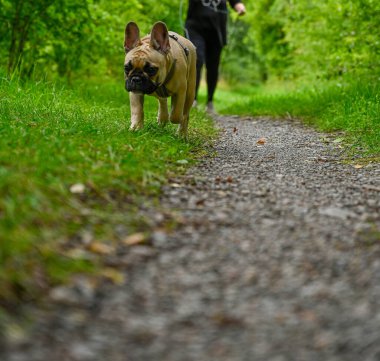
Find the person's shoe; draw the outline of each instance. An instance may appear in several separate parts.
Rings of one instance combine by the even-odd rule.
[[[206,112],[211,115],[216,115],[216,112],[212,101],[209,101],[206,106]]]

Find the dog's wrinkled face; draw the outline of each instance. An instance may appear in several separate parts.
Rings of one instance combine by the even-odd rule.
[[[126,55],[124,63],[125,83],[125,87],[127,91],[136,93],[149,94],[153,93],[157,88],[165,80],[167,73],[167,65],[166,54],[170,48],[169,43],[167,29],[165,28],[152,29],[151,37],[146,40],[145,38],[141,41],[139,35],[139,30],[136,24],[132,22],[127,25],[125,32],[125,40],[124,44]]]
[[[143,49],[137,49],[137,51],[133,51],[133,54],[127,54],[124,65],[125,81],[125,87],[127,91],[148,94],[150,94],[155,91],[159,83],[158,76],[159,64],[153,62],[147,57],[142,55],[144,54]]]

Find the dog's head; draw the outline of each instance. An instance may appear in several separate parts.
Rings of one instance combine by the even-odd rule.
[[[124,65],[125,79],[125,87],[127,91],[145,94],[150,94],[154,92],[159,85],[163,83],[169,70],[168,61],[168,54],[170,51],[169,34],[166,25],[162,22],[155,23],[152,29],[149,37],[140,39],[140,32],[137,24],[133,22],[129,22],[126,27],[125,32],[125,37],[124,46],[126,54]]]

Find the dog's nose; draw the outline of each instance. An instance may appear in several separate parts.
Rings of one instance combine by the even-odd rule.
[[[142,78],[139,76],[134,76],[131,78],[131,82],[135,84],[139,84],[142,83]]]

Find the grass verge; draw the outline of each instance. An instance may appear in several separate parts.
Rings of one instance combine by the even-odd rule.
[[[206,119],[202,113],[192,113],[188,142],[178,139],[175,126],[169,125],[163,129],[155,124],[156,100],[147,97],[145,110],[146,124],[145,129],[134,133],[129,131],[129,116],[128,97],[121,84],[88,82],[68,90],[51,83],[24,83],[3,78],[0,82],[0,241],[0,306],[8,307],[22,300],[34,298],[46,287],[63,281],[76,272],[90,272],[97,267],[96,262],[79,256],[71,257],[63,250],[68,241],[75,242],[76,237],[84,230],[90,231],[96,239],[113,241],[118,239],[114,228],[124,224],[131,232],[144,225],[136,212],[144,197],[156,195],[170,172],[180,172],[205,152],[205,147],[216,133],[210,120]]]
[[[235,90],[221,89],[216,100],[216,104],[224,104],[217,109],[223,113],[245,115],[265,115],[285,117],[297,117],[320,130],[329,132],[336,131],[344,131],[348,142],[368,154],[380,154],[380,84],[373,84],[349,82],[345,84],[333,83],[322,83],[318,85],[294,86],[288,88],[283,84],[259,88],[247,87],[241,87]]]

